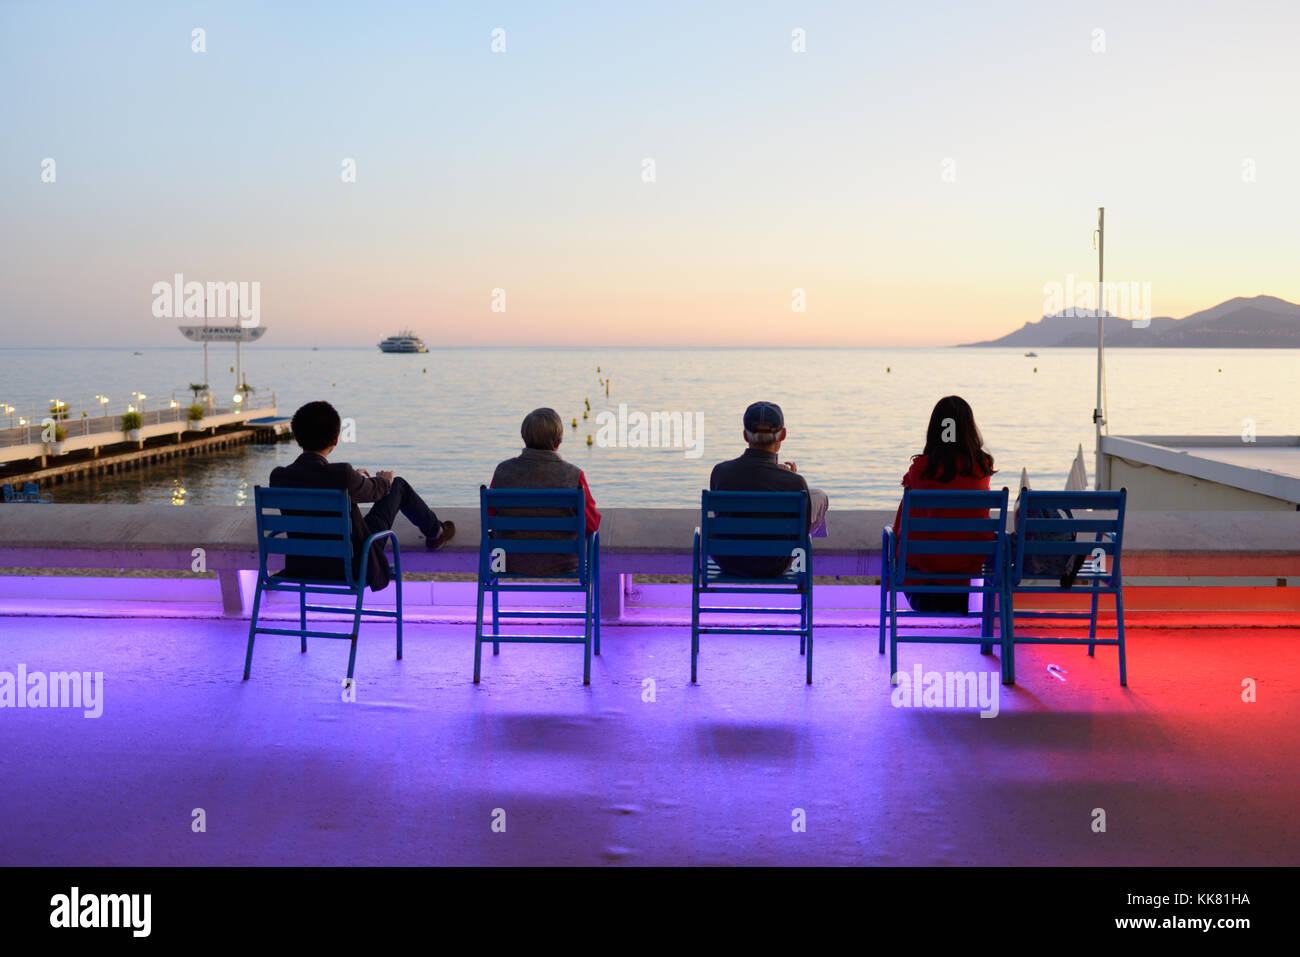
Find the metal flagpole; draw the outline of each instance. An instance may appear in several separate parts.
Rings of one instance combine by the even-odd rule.
[[[208,340],[205,335],[203,343],[204,357],[204,376],[203,381],[205,388],[208,409],[209,413],[215,411],[210,385],[209,370]],[[206,307],[206,296],[204,302],[203,320],[202,323],[205,330],[207,326]]]
[[[1094,237],[1098,253],[1098,341],[1097,364],[1097,391],[1096,404],[1093,415],[1095,430],[1095,487],[1100,491],[1102,487],[1102,455],[1101,440],[1105,423],[1104,410],[1104,331],[1105,309],[1104,272],[1104,207],[1098,207],[1098,225]]]

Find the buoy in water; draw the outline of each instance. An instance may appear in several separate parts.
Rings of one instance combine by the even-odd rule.
[[[886,371],[888,373],[892,372],[891,367],[887,367]]]
[[[587,444],[589,447],[593,445],[593,439],[591,434],[588,434],[587,439]]]
[[[589,398],[585,398],[584,400],[585,404],[587,410],[590,410],[590,403]]]
[[[576,428],[577,424],[577,420],[575,416],[572,420],[572,428]]]
[[[585,421],[588,417],[588,412],[584,411],[583,418]]]
[[[423,373],[427,373],[427,367],[422,368],[422,370]]]
[[[1034,367],[1033,372],[1036,373],[1037,371],[1037,367]]]

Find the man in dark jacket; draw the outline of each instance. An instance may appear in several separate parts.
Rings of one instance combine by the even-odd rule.
[[[329,402],[309,402],[296,411],[291,424],[293,436],[304,451],[292,464],[274,468],[269,479],[272,487],[347,490],[351,504],[351,523],[354,575],[360,567],[365,540],[374,532],[390,529],[399,511],[424,534],[428,548],[437,548],[454,536],[454,523],[440,521],[405,480],[385,470],[373,478],[364,470],[355,470],[347,463],[330,463],[327,458],[337,445],[341,427],[340,415]],[[344,569],[342,560],[286,555],[285,576],[343,580]],[[384,589],[391,579],[390,568],[384,552],[385,539],[373,544],[365,567],[367,584],[375,591]],[[363,518],[357,503],[376,503]]]
[[[795,462],[779,463],[777,454],[787,435],[782,410],[775,403],[759,401],[750,405],[744,414],[743,435],[748,447],[740,457],[716,464],[711,474],[710,489],[729,491],[806,492],[809,498],[808,525],[810,532],[819,533],[824,525],[828,504],[828,495],[820,489],[810,488],[804,478],[798,474]],[[750,577],[778,577],[791,566],[792,558],[773,557],[721,556],[714,559],[726,574]]]

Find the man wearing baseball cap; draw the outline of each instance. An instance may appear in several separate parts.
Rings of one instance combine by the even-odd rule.
[[[710,490],[740,491],[807,492],[809,499],[809,528],[815,534],[823,530],[829,497],[822,489],[811,488],[797,470],[795,462],[778,462],[778,452],[787,435],[781,408],[775,403],[759,400],[746,409],[743,420],[743,435],[748,447],[740,457],[719,463],[713,469],[710,481]],[[723,556],[715,559],[726,574],[756,577],[777,577],[789,569],[792,559],[783,557]]]

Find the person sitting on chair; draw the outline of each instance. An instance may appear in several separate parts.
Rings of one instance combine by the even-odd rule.
[[[523,420],[520,433],[525,446],[520,455],[502,462],[496,466],[490,485],[494,489],[582,489],[584,498],[585,529],[588,535],[598,530],[601,520],[583,470],[559,457],[558,450],[564,435],[563,421],[551,407],[532,410]],[[572,554],[535,554],[520,553],[506,556],[507,574],[535,575],[540,577],[573,574],[577,568],[577,556]],[[516,537],[534,539],[572,539],[572,535],[561,532],[503,532],[501,538]],[[523,509],[510,508],[502,512],[522,516],[565,516],[569,510],[555,508]]]
[[[330,463],[327,457],[337,446],[341,428],[341,417],[329,402],[313,400],[295,411],[291,424],[293,436],[303,451],[293,463],[273,469],[269,478],[271,487],[347,490],[350,499],[354,573],[361,569],[362,549],[369,534],[391,529],[398,512],[406,516],[424,536],[428,548],[435,549],[453,538],[455,529],[453,522],[441,522],[404,478],[393,476],[392,471],[380,471],[375,477],[344,462]],[[285,575],[298,578],[344,579],[344,568],[341,559],[286,556]],[[385,589],[391,578],[391,571],[384,552],[385,539],[373,543],[365,569],[366,583],[375,591]],[[376,503],[363,518],[358,503]]]
[[[964,490],[989,490],[994,461],[992,455],[986,451],[970,405],[959,396],[949,395],[938,400],[931,414],[923,453],[912,456],[912,464],[900,483],[911,489]],[[969,585],[969,580],[909,579],[904,580],[903,591],[913,611],[962,612],[968,611],[968,594],[910,593],[906,587],[918,585]],[[973,578],[982,571],[984,556],[915,554],[908,556],[908,569],[939,574],[969,573]],[[989,518],[989,510],[940,509],[914,509],[911,517]],[[991,533],[918,533],[909,536],[917,540],[933,539],[992,538]],[[901,529],[902,505],[900,501],[894,524],[896,534]]]
[[[719,463],[712,470],[709,489],[716,491],[806,492],[809,498],[808,529],[816,534],[823,529],[828,508],[828,494],[819,488],[810,488],[793,461],[778,462],[778,452],[787,435],[781,408],[773,402],[759,401],[750,405],[744,414],[742,435],[748,447],[740,457]],[[782,576],[792,563],[793,557],[739,556],[719,556],[714,558],[722,572],[733,576],[766,578]]]

